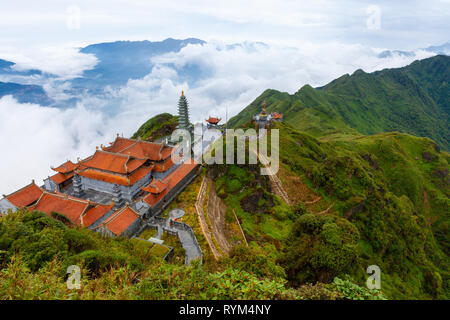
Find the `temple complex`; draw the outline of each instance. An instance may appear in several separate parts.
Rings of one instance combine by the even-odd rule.
[[[198,164],[191,161],[174,163],[171,156],[173,152],[177,152],[177,148],[164,142],[158,143],[126,138],[117,135],[114,141],[105,146],[97,147],[92,155],[84,159],[79,159],[75,162],[67,161],[57,167],[51,167],[55,174],[45,179],[42,187],[37,186],[34,181],[29,185],[9,195],[4,195],[0,202],[0,215],[22,208],[44,212],[48,216],[62,215],[73,223],[102,233],[109,236],[132,235],[141,225],[142,220],[159,215],[170,203],[193,179],[197,174]],[[182,92],[178,105],[179,113],[179,128],[191,130],[187,100]]]

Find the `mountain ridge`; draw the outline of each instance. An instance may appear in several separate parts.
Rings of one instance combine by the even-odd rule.
[[[306,85],[293,94],[270,89],[266,90],[249,105],[237,115],[229,120],[229,127],[235,127],[241,125],[250,120],[253,114],[259,112],[261,104],[266,99],[268,112],[280,112],[285,114],[284,120],[300,127],[302,131],[308,132],[314,136],[319,137],[331,134],[372,134],[389,131],[399,131],[430,138],[437,142],[439,146],[446,150],[450,149],[448,121],[450,116],[449,111],[450,99],[447,80],[450,76],[450,56],[438,55],[433,57],[416,61],[405,67],[392,69],[388,69],[367,73],[362,70],[357,70],[351,75],[346,74],[321,87],[316,88]]]

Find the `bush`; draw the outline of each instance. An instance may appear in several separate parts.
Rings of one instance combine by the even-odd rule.
[[[98,276],[102,272],[108,271],[115,267],[115,268],[128,266],[131,270],[138,271],[143,270],[143,265],[136,259],[126,254],[120,253],[107,252],[103,252],[99,250],[87,250],[68,259],[67,261],[67,265],[75,265],[80,264],[84,265],[92,276]]]
[[[359,238],[359,233],[355,226],[343,218],[332,216],[319,216],[311,214],[304,214],[295,222],[291,232],[286,241],[279,262],[286,270],[289,279],[293,285],[297,286],[309,282],[328,282],[351,266],[353,262],[357,257],[357,245]]]
[[[229,255],[229,261],[223,261],[233,268],[246,271],[255,275],[259,278],[265,278],[274,279],[278,278],[285,279],[286,275],[284,270],[282,267],[275,263],[275,258],[271,256],[260,247],[253,242],[251,246],[239,245],[233,247]]]

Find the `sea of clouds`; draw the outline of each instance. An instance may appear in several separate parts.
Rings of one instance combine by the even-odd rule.
[[[182,89],[190,102],[191,122],[202,121],[210,115],[225,118],[227,108],[229,117],[235,115],[268,88],[293,93],[306,84],[321,86],[346,73],[351,73],[360,68],[367,72],[388,68],[405,66],[414,60],[433,56],[430,52],[417,50],[412,58],[397,53],[387,58],[378,58],[381,49],[355,44],[351,45],[334,42],[325,44],[304,43],[296,47],[250,43],[245,43],[229,46],[221,42],[209,42],[203,45],[189,45],[178,52],[152,57],[153,68],[151,73],[140,79],[130,79],[126,85],[118,88],[106,87],[101,94],[77,93],[77,104],[69,108],[54,108],[31,104],[19,104],[11,95],[0,98],[0,193],[8,194],[35,179],[39,185],[45,177],[52,174],[51,166],[57,166],[68,159],[74,161],[92,154],[97,146],[113,141],[117,132],[129,137],[149,118],[161,112],[176,113],[178,99]],[[19,69],[37,69],[53,74],[52,78],[35,77],[28,79],[28,83],[40,83],[51,98],[57,101],[70,98],[70,80],[81,75],[84,71],[94,67],[97,61],[94,56],[79,53],[75,47],[45,48],[19,54],[10,53],[6,55],[0,51],[0,58],[16,62]],[[192,83],[180,76],[180,69],[195,65],[204,75]]]

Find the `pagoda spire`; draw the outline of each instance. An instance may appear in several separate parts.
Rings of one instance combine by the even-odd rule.
[[[179,117],[178,122],[178,128],[180,129],[184,129],[189,130],[190,128],[189,113],[189,107],[188,102],[184,94],[183,90],[178,103],[178,113]]]

